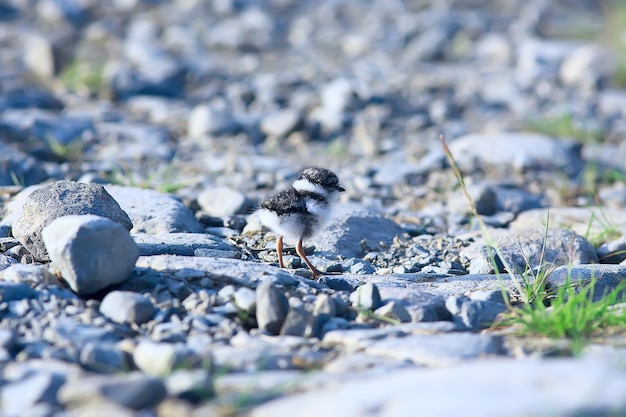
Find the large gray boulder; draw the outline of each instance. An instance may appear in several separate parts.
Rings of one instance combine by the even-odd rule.
[[[152,190],[139,188],[113,185],[107,185],[106,189],[130,217],[133,224],[132,233],[146,233],[150,234],[173,233],[199,233],[204,232],[204,228],[195,218],[191,210],[180,201],[171,195]]]
[[[111,195],[99,184],[87,184],[64,180],[43,186],[30,194],[24,202],[22,214],[12,225],[12,235],[21,242],[37,260],[44,261],[50,260],[42,238],[42,230],[56,219],[62,216],[91,214],[107,218],[121,225],[127,230],[132,229],[133,225],[130,219]]]
[[[369,251],[377,250],[381,244],[385,245],[391,243],[395,237],[403,232],[401,226],[374,210],[364,209],[360,206],[349,204],[338,204],[333,211],[333,216],[329,225],[305,243],[315,245],[317,251],[339,254],[346,258],[360,257]]]
[[[516,231],[493,229],[489,231],[490,236],[478,240],[460,251],[460,255],[470,260],[469,274],[488,274],[493,272],[497,269],[501,272],[505,271],[504,262],[497,256],[494,247],[498,248],[508,264],[513,270],[508,272],[522,273],[529,268],[536,268],[543,264],[547,264],[555,266],[570,264],[586,264],[598,262],[596,251],[590,243],[583,237],[570,230],[562,229],[549,229],[546,235],[545,229],[537,228],[531,230]]]
[[[62,276],[68,283],[71,289],[78,294],[85,295],[94,293],[110,285],[122,282],[130,275],[140,254],[139,248],[126,229],[122,225],[106,218],[92,215],[67,216],[56,219],[42,231],[42,236],[50,258],[61,272]]]
[[[466,172],[472,172],[478,168],[483,169],[487,166],[524,172],[530,170],[562,171],[570,175],[576,175],[583,165],[580,153],[580,145],[574,142],[552,138],[541,134],[517,132],[503,132],[499,133],[472,133],[458,138],[450,144],[450,150],[454,156],[459,167]]]

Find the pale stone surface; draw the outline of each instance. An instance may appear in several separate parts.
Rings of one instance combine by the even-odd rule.
[[[489,234],[467,247],[461,250],[460,255],[470,259],[469,273],[474,274],[486,274],[495,272],[496,268],[501,272],[507,271],[506,265],[496,252],[497,248],[512,270],[511,272],[520,274],[531,268],[537,268],[540,264],[561,265],[570,263],[575,264],[581,264],[596,263],[598,260],[596,252],[592,245],[583,237],[569,230],[552,227],[547,231],[540,228],[518,231],[490,229]]]
[[[76,293],[85,295],[94,293],[110,285],[119,283],[127,279],[135,267],[135,262],[139,256],[139,249],[125,228],[118,223],[103,217],[92,215],[75,215],[58,218],[42,230],[43,240],[50,258],[62,273],[64,279]]]
[[[115,199],[128,215],[132,221],[132,233],[148,233],[152,234],[186,232],[203,232],[203,228],[193,215],[190,209],[185,206],[182,202],[170,195],[164,194],[153,190],[113,185],[106,185],[106,190]]]
[[[137,267],[148,268],[163,272],[170,272],[173,274],[177,271],[195,271],[210,276],[215,276],[216,279],[228,281],[235,283],[246,284],[267,280],[285,285],[294,285],[298,281],[292,275],[278,268],[253,262],[249,262],[233,259],[213,258],[191,257],[171,255],[157,255],[153,256],[140,256],[136,264]]]
[[[251,417],[280,417],[293,415],[293,410],[299,410],[299,416],[340,415],[346,417],[362,417],[371,416],[374,409],[377,417],[399,417],[415,415],[416,409],[428,416],[463,416],[474,417],[495,416],[512,417],[570,415],[585,413],[591,410],[603,410],[611,415],[619,415],[626,412],[626,398],[622,395],[626,390],[626,372],[614,362],[595,360],[559,359],[535,360],[528,359],[519,361],[503,360],[475,361],[444,369],[412,369],[395,371],[389,374],[356,382],[352,381],[278,399],[257,407],[251,413]]]
[[[557,228],[561,227],[570,229],[582,236],[586,236],[591,237],[598,236],[609,227],[614,228],[619,231],[622,235],[626,235],[626,221],[623,210],[605,207],[550,207],[530,210],[520,213],[516,219],[509,225],[512,230],[533,229],[539,227],[545,227],[546,223],[552,228]]]

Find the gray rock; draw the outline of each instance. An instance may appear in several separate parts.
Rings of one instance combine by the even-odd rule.
[[[365,210],[360,206],[346,204],[337,205],[333,214],[333,218],[327,227],[308,241],[307,243],[315,246],[318,251],[340,254],[345,258],[360,257],[371,250],[375,250],[382,244],[390,244],[394,237],[402,233],[402,228],[393,221],[371,210]]]
[[[256,309],[256,293],[251,288],[241,287],[236,290],[233,295],[233,301],[236,307],[241,310],[250,314],[254,314]]]
[[[569,279],[571,284],[575,285],[576,290],[579,291],[581,286],[585,286],[595,279],[592,301],[597,301],[601,299],[608,293],[614,290],[620,283],[624,282],[626,275],[626,266],[620,265],[597,264],[595,265],[581,265],[569,266],[565,265],[557,268],[549,274],[546,280],[546,284],[551,288],[557,288],[565,285]]]
[[[14,263],[0,272],[0,276],[3,280],[13,282],[32,283],[36,284],[48,282],[55,280],[48,271],[47,267],[42,265],[28,264]]]
[[[229,112],[225,110],[218,109],[206,104],[200,104],[193,108],[189,116],[187,128],[187,132],[190,137],[196,138],[208,135],[217,136],[234,134],[241,129],[237,122]]]
[[[283,285],[294,285],[298,282],[291,274],[278,268],[262,264],[234,259],[190,257],[185,257],[170,255],[158,255],[138,258],[136,267],[152,269],[156,271],[174,273],[178,279],[209,276],[220,282],[249,286],[260,281],[266,281]]]
[[[545,226],[548,221],[551,228],[565,226],[582,236],[588,237],[586,239],[597,238],[601,238],[606,231],[607,225],[626,236],[626,221],[623,215],[623,210],[604,207],[552,207],[539,209],[530,210],[520,213],[516,219],[510,224],[510,229],[517,230],[533,229],[541,225]]]
[[[301,371],[293,370],[283,370],[279,371],[271,370],[260,371],[254,372],[254,378],[251,373],[240,372],[238,373],[231,373],[221,376],[215,382],[215,386],[217,393],[221,396],[236,395],[244,390],[249,389],[252,394],[252,399],[261,401],[269,399],[266,390],[273,391],[281,387],[286,386],[295,387],[300,386],[301,378],[299,382],[299,379],[302,375]]]
[[[287,299],[281,291],[269,282],[265,281],[259,284],[256,290],[256,297],[257,301],[256,316],[259,329],[264,330],[272,334],[279,334],[281,328],[287,316],[289,309],[289,304]]]
[[[178,98],[184,89],[185,70],[174,60],[163,56],[157,57],[148,45],[143,54],[139,54],[142,60],[140,67],[135,69],[128,66],[121,65],[112,68],[109,81],[112,95],[114,99],[124,100],[139,95],[151,95],[172,98]],[[131,53],[137,53],[141,47],[137,46]]]
[[[321,276],[317,281],[336,291],[347,291],[351,292],[355,291],[358,284],[358,280],[348,280],[340,277],[326,276]]]
[[[64,103],[60,100],[51,92],[40,87],[31,84],[21,86],[18,88],[9,88],[2,96],[2,100],[0,100],[0,109],[25,109],[28,113],[34,108],[42,109],[59,110],[63,109]]]
[[[473,172],[477,167],[490,166],[508,170],[515,170],[524,172],[530,170],[557,170],[572,175],[577,174],[583,165],[580,155],[580,149],[575,143],[551,138],[540,134],[528,133],[503,132],[495,134],[468,134],[457,139],[448,146],[461,170],[467,172]]]
[[[462,303],[458,317],[463,325],[472,330],[479,330],[487,328],[493,324],[499,314],[500,314],[508,310],[505,304],[489,301],[473,300],[469,300]]]
[[[351,274],[373,274],[376,270],[374,266],[370,262],[364,261],[354,261],[355,258],[352,258],[348,260],[349,266],[349,270]]]
[[[466,189],[478,213],[482,215],[493,215],[496,211],[497,196],[496,192],[492,186],[485,184],[475,184],[467,186]],[[447,204],[451,211],[461,213],[468,213],[470,210],[467,200],[461,190],[455,190],[450,193],[447,199]]]
[[[298,298],[293,298],[289,300],[289,309],[279,333],[282,335],[301,336],[299,337],[307,336],[307,331],[312,323],[312,318],[309,313],[305,309],[303,304]]]
[[[234,371],[257,372],[261,370],[279,370],[293,369],[292,359],[294,354],[285,348],[271,347],[267,347],[262,348],[256,347],[243,347],[219,346],[212,349],[211,354],[213,358],[216,369],[227,369]]]
[[[179,201],[171,196],[151,190],[120,186],[108,185],[106,189],[119,203],[122,208],[126,211],[132,220],[134,226],[130,232],[135,233],[148,233],[152,234],[186,232],[200,233],[204,231],[201,225],[194,217],[192,212]]]
[[[454,295],[449,297],[445,301],[445,306],[448,311],[453,315],[459,315],[461,311],[461,308],[464,302],[468,302],[469,298],[465,296],[458,296]]]
[[[421,164],[400,163],[395,161],[388,163],[382,163],[377,166],[377,170],[373,178],[374,183],[381,185],[403,184],[409,177],[424,174],[426,171]]]
[[[224,217],[236,214],[246,214],[252,208],[251,204],[246,198],[244,194],[238,191],[228,187],[208,187],[201,191],[197,198],[197,201],[203,211],[212,216],[217,217]]]
[[[41,163],[31,156],[20,151],[4,143],[0,143],[0,185],[14,185],[17,183],[21,183],[25,185],[31,185],[40,183],[49,176]]]
[[[337,313],[337,306],[336,302],[333,298],[326,294],[321,294],[317,296],[315,302],[313,312],[314,315],[326,315],[329,317],[334,317]]]
[[[59,318],[46,332],[46,340],[51,343],[61,345],[67,345],[68,342],[79,348],[91,343],[97,345],[117,343],[121,338],[120,336],[106,328],[90,324],[84,324],[70,318]]]
[[[218,303],[222,303],[224,304],[229,302],[233,300],[235,292],[235,287],[232,285],[225,285],[218,291],[216,300]]]
[[[479,59],[495,66],[500,66],[508,64],[512,55],[512,46],[509,38],[503,34],[492,32],[488,32],[482,36],[475,44],[475,55]]]
[[[78,216],[66,216],[56,219],[43,230],[42,235],[49,257],[60,270],[64,278],[75,292],[82,295],[96,292],[110,285],[122,282],[129,276],[134,269],[135,263],[139,255],[139,249],[125,228],[118,223],[102,217],[91,215],[82,215]]]
[[[606,90],[599,93],[598,104],[598,109],[600,113],[606,116],[618,116],[622,117],[626,116],[626,92],[621,89],[615,89],[611,90]]]
[[[79,363],[87,369],[93,371],[106,374],[123,372],[130,369],[130,364],[125,353],[115,345],[111,343],[99,344],[89,342],[80,349],[79,359]]]
[[[503,231],[495,229],[489,231],[493,241],[488,247],[485,243],[487,239],[480,240],[461,250],[460,255],[470,260],[469,274],[481,274],[490,273],[497,269],[501,272],[505,269],[503,261],[498,257],[493,248],[497,246],[508,264],[514,270],[508,272],[522,273],[528,269],[537,268],[542,262],[547,264],[560,265],[569,263],[578,264],[597,263],[597,256],[593,247],[582,237],[569,230],[551,228],[548,232],[545,241],[545,249],[543,253],[545,230],[537,229],[526,231]]]
[[[598,192],[598,198],[604,205],[616,209],[620,209],[626,207],[626,187],[622,184],[616,184],[611,187],[605,188],[601,188]],[[619,161],[616,166],[624,159],[624,155],[620,155],[618,151],[609,148],[607,150],[610,155],[607,159],[610,161],[602,161],[601,163],[609,165],[612,158],[618,159]]]
[[[26,415],[31,410],[39,404],[46,404],[50,406],[58,405],[57,398],[57,392],[66,380],[63,376],[56,374],[42,372],[30,375],[20,380],[8,383],[3,385],[0,395],[0,401],[2,409],[7,415]]]
[[[326,294],[321,294],[316,297],[313,309],[313,316],[311,330],[311,336],[321,338],[323,335],[323,330],[326,323],[336,316],[339,309],[335,300],[335,299]]]
[[[156,309],[150,301],[145,297],[137,293],[126,291],[112,291],[105,296],[100,305],[99,310],[104,316],[117,323],[123,324],[126,323],[135,323],[140,325],[149,321],[155,316]]]
[[[240,253],[237,248],[225,242],[225,240],[212,235],[201,233],[170,233],[148,234],[143,233],[141,234],[133,234],[132,236],[139,248],[142,256],[149,256],[165,254],[188,256],[194,256],[197,250],[203,249],[219,251],[236,251]]]
[[[0,272],[2,272],[2,276],[4,276],[4,271],[13,265],[20,265],[18,261],[13,258],[0,254]]]
[[[54,77],[55,69],[54,55],[52,47],[52,43],[48,37],[36,32],[30,32],[24,35],[24,57],[23,55],[24,64],[29,71],[31,71],[39,77],[44,79]]]
[[[585,414],[593,410],[609,410],[606,412],[619,414],[626,410],[626,401],[621,394],[626,388],[626,377],[621,369],[611,360],[586,360],[560,358],[543,360],[527,359],[511,361],[498,360],[472,361],[456,366],[430,370],[414,369],[397,370],[374,378],[347,381],[276,399],[256,407],[250,412],[251,417],[278,417],[291,415],[296,408],[302,417],[325,415],[337,415],[360,417],[371,415],[371,410],[375,410],[378,417],[406,416],[414,415],[416,409],[427,410],[430,415],[445,416],[472,416],[503,415],[509,417],[567,415]],[[464,394],[465,401],[450,401],[450,390]],[[488,401],[484,400],[485,396],[495,391],[503,393]],[[571,395],[563,396],[563,381],[568,381],[567,388]],[[601,395],[597,394],[597,386],[607,387]],[[542,378],[541,389],[537,389],[538,378]],[[415,392],[428,392],[423,396],[415,396]]]
[[[401,303],[395,301],[391,301],[376,309],[374,313],[380,316],[391,319],[396,320],[402,323],[410,322],[412,320],[411,316],[408,311]]]
[[[159,344],[144,338],[135,348],[133,355],[133,361],[138,368],[147,375],[161,377],[168,375],[175,369],[191,369],[200,367],[202,364],[202,359],[189,348],[182,344],[160,342]]]
[[[43,186],[31,192],[24,203],[22,215],[15,221],[12,228],[13,234],[33,255],[37,260],[50,260],[41,235],[43,229],[60,216],[91,214],[107,218],[118,223],[128,230],[132,229],[132,224],[128,216],[100,184],[85,184],[68,181],[57,181],[57,182]]]
[[[31,259],[33,260],[27,263],[31,263],[35,260],[25,247],[21,245],[18,245],[11,248],[4,252],[4,254],[18,260],[20,260],[21,263],[23,258],[24,259]]]
[[[424,32],[419,34],[412,39],[406,47],[406,53],[409,59],[417,61],[433,61],[442,59],[444,53],[449,44],[448,40],[454,37],[460,27],[452,21],[436,21],[431,24]]]
[[[0,348],[4,349],[9,352],[11,352],[18,347],[18,342],[17,335],[14,330],[8,329],[0,329]]]
[[[469,296],[470,299],[476,301],[487,301],[496,303],[505,304],[510,300],[510,296],[506,290],[500,289],[493,289],[491,290],[481,290],[473,291]]]
[[[37,17],[48,24],[59,24],[68,23],[76,27],[83,27],[90,20],[91,12],[87,5],[82,4],[79,2],[51,2],[36,8]]]
[[[498,186],[496,189],[496,209],[499,211],[504,211],[516,214],[525,211],[538,208],[545,206],[544,197],[540,195],[536,195],[522,189],[503,186]]]
[[[350,105],[354,92],[352,84],[347,78],[338,78],[321,87],[320,98],[324,108],[331,109],[338,111],[343,111]]]
[[[565,41],[549,41],[538,39],[530,38],[521,43],[518,50],[516,74],[518,83],[525,88],[530,88],[534,84],[541,80],[556,81],[562,61],[580,45],[574,43]]]
[[[279,138],[287,136],[290,132],[294,130],[300,120],[300,115],[296,110],[287,108],[288,109],[282,109],[269,114],[262,119],[260,123],[260,128],[262,133],[268,136],[279,137]]]
[[[176,370],[169,375],[165,380],[168,396],[182,399],[193,403],[197,403],[201,401],[205,401],[213,396],[215,392],[212,375],[207,370],[201,369],[196,370]]]
[[[35,297],[36,292],[27,285],[23,283],[8,282],[0,281],[0,300],[4,302],[28,299]]]
[[[350,294],[350,300],[355,308],[360,309],[370,310],[374,310],[381,306],[381,296],[377,286],[372,283],[365,283],[357,288],[354,292]]]
[[[23,208],[31,193],[40,188],[42,185],[32,185],[23,189],[9,200],[4,203],[2,212],[3,216],[0,220],[0,225],[5,226],[12,226],[19,217],[22,216],[24,210]]]
[[[467,333],[449,333],[445,334],[421,335],[413,335],[400,338],[388,338],[375,341],[365,348],[367,353],[391,357],[398,360],[408,360],[418,365],[439,366],[454,364],[463,360],[491,355],[501,355],[505,353],[502,343],[502,339],[491,335]]]
[[[559,71],[559,78],[562,83],[567,86],[576,86],[586,91],[595,91],[598,87],[601,80],[609,78],[616,69],[615,61],[611,55],[607,51],[596,45],[590,45],[581,46],[572,51],[562,62]]]
[[[135,410],[154,407],[166,397],[167,393],[164,382],[156,378],[147,377],[136,372],[129,374],[103,377],[95,376],[71,380],[62,386],[58,393],[58,401],[67,407],[73,408],[84,404],[110,402]]]
[[[194,251],[193,256],[202,257],[218,258],[241,259],[242,257],[242,252],[235,250],[222,250],[216,249],[199,248]]]
[[[603,263],[618,264],[626,259],[626,236],[623,236],[618,239],[602,244],[597,250],[598,257],[600,262]]]
[[[134,417],[138,413],[128,408],[99,398],[87,403],[71,406],[72,414],[81,417],[106,417],[110,416],[123,417]]]

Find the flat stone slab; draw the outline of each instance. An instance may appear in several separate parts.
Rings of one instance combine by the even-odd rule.
[[[493,355],[503,355],[507,354],[501,337],[492,335],[450,331],[455,325],[451,322],[433,322],[421,329],[415,325],[397,326],[379,329],[348,330],[332,331],[327,333],[323,339],[324,345],[343,346],[353,349],[358,349],[369,355],[382,356],[399,361],[409,361],[417,365],[436,366],[447,366],[468,359]],[[426,334],[429,326],[433,334]],[[437,330],[444,331],[440,333],[433,333]]]
[[[593,296],[593,301],[599,301],[603,296],[617,288],[618,285],[626,280],[626,266],[605,264],[589,264],[591,265],[562,266],[555,269],[547,278],[547,283],[550,287],[555,288],[565,285],[569,279],[570,283],[579,287],[589,285],[592,280],[595,280]]]
[[[333,330],[326,333],[323,339],[324,346],[335,346],[340,345],[353,348],[363,348],[371,345],[374,341],[406,336],[413,335],[436,334],[443,334],[457,329],[454,323],[450,321],[443,321],[439,322],[414,323],[370,329]]]
[[[380,245],[390,244],[395,236],[400,234],[404,231],[397,223],[374,210],[365,209],[361,206],[353,204],[338,204],[333,209],[331,220],[327,227],[309,240],[307,244],[314,245],[319,252],[328,252],[341,255],[346,258],[362,257],[367,251],[364,246],[374,251]]]
[[[106,185],[106,189],[128,215],[132,221],[133,227],[131,233],[152,233],[150,234],[185,232],[204,232],[203,227],[195,218],[191,210],[173,196],[157,192],[153,190],[113,185]]]
[[[552,227],[546,232],[545,228],[537,227],[531,230],[509,231],[511,230],[492,229],[480,239],[460,251],[460,256],[470,259],[469,273],[492,273],[496,268],[500,271],[506,271],[504,263],[493,249],[497,247],[510,268],[516,273],[523,273],[528,267],[535,268],[544,263],[556,265],[597,263],[598,259],[596,251],[592,245],[583,237],[569,230]]]
[[[464,332],[451,332],[453,333],[426,335],[413,335],[404,337],[384,339],[376,341],[365,348],[365,353],[387,357],[401,361],[409,361],[417,365],[431,366],[435,367],[451,365],[468,359],[483,358],[491,356],[505,355],[506,351],[503,347],[503,341],[501,337],[485,334],[479,334]]]
[[[161,272],[170,273],[175,277],[183,277],[187,274],[195,276],[202,274],[214,279],[220,278],[229,282],[244,285],[254,285],[261,281],[267,280],[277,284],[288,285],[294,285],[299,281],[289,273],[270,265],[233,259],[194,257],[171,255],[157,255],[153,256],[140,256],[135,267],[147,268]]]
[[[166,254],[174,255],[193,256],[196,249],[205,249],[229,251],[238,251],[238,248],[228,244],[221,238],[209,234],[199,233],[162,233],[158,234],[133,234],[132,236],[139,247],[142,256],[148,256]]]
[[[495,359],[470,362],[442,369],[421,369],[395,370],[388,373],[336,384],[274,400],[253,409],[249,416],[256,417],[281,417],[292,416],[295,409],[300,417],[327,415],[339,415],[345,417],[395,417],[418,415],[439,416],[465,416],[469,417],[498,416],[512,417],[570,415],[587,415],[592,410],[602,410],[603,415],[626,415],[626,371],[613,361],[569,359],[519,360]]]
[[[595,236],[605,231],[608,226],[614,228],[623,235],[626,235],[626,220],[624,214],[624,210],[605,207],[554,207],[552,208],[543,208],[530,210],[520,213],[516,219],[510,224],[510,228],[514,230],[523,230],[542,226],[545,227],[549,215],[549,222],[550,228],[555,228],[562,227],[567,229],[571,229],[582,236],[588,235],[588,238]]]
[[[575,174],[582,166],[582,161],[575,142],[555,139],[542,134],[518,132],[500,132],[496,133],[471,133],[456,139],[450,144],[450,149],[461,169],[467,171],[477,166],[487,165],[522,171],[532,169],[538,170],[555,169],[564,171],[570,174]]]
[[[462,294],[468,294],[480,290],[489,290],[500,289],[502,285],[507,291],[514,291],[516,287],[510,276],[505,273],[499,275],[489,274],[449,275],[451,276],[417,273],[409,273],[405,274],[373,275],[341,275],[342,278],[363,283],[373,283],[377,285],[383,300],[390,299],[399,299],[419,304],[432,301],[434,296],[445,297]]]

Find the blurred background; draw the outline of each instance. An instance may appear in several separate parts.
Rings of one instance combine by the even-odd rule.
[[[438,136],[443,133],[450,142],[467,133],[521,131],[568,139],[576,145],[588,164],[565,178],[506,177],[514,182],[561,190],[550,197],[555,204],[594,201],[598,185],[624,182],[626,89],[626,2],[579,0],[414,0],[410,1],[176,0],[3,0],[0,4],[0,136],[1,184],[31,185],[49,178],[90,178],[175,192],[187,199],[208,184],[223,184],[262,196],[279,183],[286,183],[302,166],[321,165],[337,169],[353,191],[352,198],[383,206],[406,191],[369,192],[384,183],[427,184],[427,188],[413,193],[420,198],[439,186],[436,170],[443,167]],[[471,179],[493,175],[478,167],[465,172]],[[392,173],[399,178],[375,179]]]

